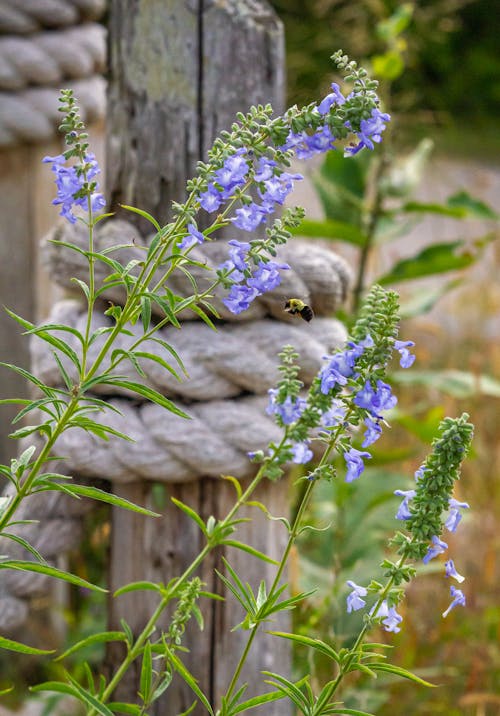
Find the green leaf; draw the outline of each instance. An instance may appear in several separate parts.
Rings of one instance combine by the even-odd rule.
[[[215,716],[209,701],[199,687],[196,680],[183,664],[172,651],[165,645],[165,649],[168,660],[176,671],[195,694],[211,716]]]
[[[73,696],[83,703],[92,708],[102,716],[113,716],[113,712],[105,705],[101,703],[92,695],[76,683],[68,684],[63,682],[50,681],[30,687],[30,691],[37,693],[46,691],[53,692],[62,693]]]
[[[151,645],[149,641],[145,645],[143,651],[140,678],[140,687],[139,694],[144,702],[147,704],[150,700],[152,683],[152,671],[153,667],[152,658]]]
[[[395,371],[390,377],[399,384],[414,385],[421,385],[435,389],[457,398],[468,398],[480,395],[486,395],[492,397],[500,397],[500,381],[488,375],[480,373],[476,374],[470,372],[455,370],[429,371],[418,371],[413,369],[409,371]]]
[[[399,311],[401,318],[413,318],[427,313],[432,310],[439,300],[445,295],[462,283],[462,279],[460,278],[440,283],[436,288],[427,288],[423,290],[420,288],[410,296],[401,301],[401,307]]]
[[[396,50],[389,50],[382,54],[373,55],[371,58],[372,67],[374,76],[381,80],[388,81],[392,81],[396,79],[401,75],[405,68],[403,59],[401,53]]]
[[[90,290],[86,283],[78,278],[75,278],[74,276],[70,279],[82,289],[83,293],[88,302],[90,295]]]
[[[312,713],[307,699],[303,692],[300,689],[301,682],[295,683],[292,682],[285,677],[273,672],[263,671],[263,674],[270,677],[276,681],[266,680],[266,683],[271,685],[278,689],[283,694],[296,704],[302,714]]]
[[[70,426],[78,427],[88,432],[96,435],[104,440],[109,440],[109,435],[111,435],[130,442],[134,442],[133,438],[120,431],[117,430],[105,424],[99,423],[81,415],[77,415],[66,424]]]
[[[146,590],[160,592],[162,591],[162,587],[155,583],[147,581],[138,581],[127,584],[115,591],[113,596],[116,597],[129,592],[136,591]]]
[[[121,713],[126,714],[132,716],[143,716],[143,710],[139,706],[132,704],[121,702],[111,702],[107,705],[113,713]]]
[[[141,216],[151,223],[159,234],[161,231],[161,227],[154,217],[146,211],[139,209],[135,207],[123,204],[119,205],[126,210],[130,211],[137,214]]]
[[[475,262],[476,258],[470,252],[458,254],[454,251],[465,246],[465,241],[458,240],[453,242],[434,244],[424,249],[413,257],[399,261],[388,273],[378,278],[377,283],[384,285],[391,283],[428,276],[440,273],[466,268]]]
[[[285,698],[283,693],[279,691],[274,691],[250,698],[234,707],[231,711],[231,716],[248,711],[253,708]]]
[[[0,636],[0,648],[7,650],[25,654],[39,655],[48,654],[54,653],[55,650],[44,650],[33,647],[28,646],[19,642],[8,639]]]
[[[37,336],[57,349],[62,353],[68,357],[75,367],[79,376],[81,372],[81,365],[80,360],[77,354],[69,345],[69,344],[53,335],[50,331],[47,326],[42,326],[31,329],[28,333]],[[62,330],[60,326],[53,327],[58,330]],[[73,334],[73,329],[70,330]]]
[[[141,296],[141,317],[144,331],[146,334],[149,329],[151,321],[151,300],[146,296]]]
[[[215,331],[217,330],[216,326],[206,313],[196,304],[193,304],[188,307],[205,323],[205,324]]]
[[[371,163],[371,158],[368,152],[365,156],[361,151],[356,157],[344,158],[340,152],[328,152],[319,172],[313,176],[313,181],[325,211],[326,218],[359,227],[363,226],[364,200],[368,170]]]
[[[302,635],[277,631],[270,631],[269,633],[275,636],[288,639],[304,646],[306,646],[320,652],[340,665],[340,658],[338,653],[330,646],[321,640],[319,639],[315,639]]]
[[[447,205],[430,202],[424,203],[415,201],[411,201],[403,204],[402,211],[409,213],[429,213],[441,215],[451,218],[460,219],[464,219],[467,213],[463,208],[459,207],[447,206]]]
[[[137,359],[138,357],[155,362],[161,366],[171,374],[174,378],[180,382],[181,379],[177,372],[163,359],[159,356],[155,354],[147,352],[141,351],[134,351],[134,355]]]
[[[424,680],[407,670],[400,667],[383,662],[368,663],[368,665],[372,670],[387,673],[391,673],[402,678],[407,679],[424,686],[435,688],[437,685],[431,683]]]
[[[179,367],[185,376],[189,376],[187,372],[180,357],[173,347],[164,340],[154,336],[150,339],[152,340],[160,345],[171,354],[177,363]]]
[[[0,362],[0,366],[1,365],[17,373],[33,384],[38,388],[46,395],[52,398],[56,398],[58,394],[63,393],[63,391],[56,390],[51,388],[43,383],[35,376],[28,371],[18,366],[4,362]]]
[[[2,538],[10,539],[18,544],[33,555],[37,561],[41,563],[45,563],[45,560],[38,550],[23,538],[18,535],[5,532],[1,533]]]
[[[191,519],[195,522],[206,537],[208,538],[208,535],[205,523],[203,521],[199,515],[194,510],[184,503],[174,497],[170,497],[171,501],[182,511]]]
[[[455,208],[460,208],[465,210],[467,215],[480,219],[495,220],[500,219],[500,215],[489,206],[480,200],[471,196],[471,195],[464,191],[460,191],[448,198],[447,202],[448,206]]]
[[[343,707],[339,708],[335,708],[329,709],[327,713],[332,714],[345,714],[351,716],[375,716],[371,712],[367,712],[356,709],[352,709]]]
[[[167,409],[168,411],[186,419],[191,419],[191,417],[180,409],[175,404],[160,393],[149,387],[126,379],[111,377],[105,377],[99,381],[99,384],[108,384],[127,389]]]
[[[292,228],[291,232],[293,235],[304,236],[311,238],[324,238],[334,240],[342,240],[346,242],[360,247],[364,246],[367,240],[366,236],[358,227],[349,223],[335,220],[324,220],[324,221],[304,219],[298,227]]]
[[[0,569],[12,569],[20,571],[40,573],[68,582],[77,586],[84,587],[94,591],[106,593],[107,590],[91,583],[82,578],[60,569],[46,565],[42,565],[34,562],[19,560],[8,560],[0,560]]]
[[[244,551],[253,556],[254,556],[263,561],[278,566],[280,561],[277,561],[260,551],[244,543],[240,542],[236,540],[224,540],[219,544],[230,546],[240,550]]]
[[[124,498],[119,497],[112,493],[109,493],[96,487],[71,483],[67,488],[70,492],[79,496],[88,497],[103,502],[131,511],[151,517],[160,517],[160,514],[144,507],[139,506],[132,502]]]
[[[54,660],[59,661],[65,658],[83,648],[96,644],[107,643],[113,641],[127,641],[126,635],[122,632],[116,631],[107,631],[94,634],[76,643],[65,651]]]
[[[181,327],[179,322],[174,313],[171,305],[160,296],[154,296],[153,300],[158,304],[165,314],[165,315],[169,320],[172,325],[177,328]]]

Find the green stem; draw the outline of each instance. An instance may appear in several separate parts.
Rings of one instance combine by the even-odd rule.
[[[355,316],[358,313],[361,303],[364,290],[367,267],[369,257],[372,250],[383,204],[384,195],[381,189],[380,181],[386,169],[386,160],[384,155],[374,159],[375,168],[368,184],[365,200],[366,210],[363,218],[365,241],[361,249],[355,284],[353,291],[353,311]],[[369,194],[373,194],[372,198]]]
[[[316,481],[309,481],[303,495],[292,526],[290,530],[288,540],[276,574],[270,589],[268,598],[271,598],[275,591],[279,586],[280,581],[288,561],[289,556],[298,534],[304,514],[309,504],[313,489]],[[225,695],[226,699],[230,699],[236,687],[240,675],[261,622],[257,622],[254,626],[251,631],[243,652],[240,657],[232,678]],[[337,429],[330,439],[329,443],[318,464],[317,469],[321,468],[328,461],[330,456],[336,445],[342,429],[342,425],[338,425]],[[345,420],[348,420],[352,410],[351,408],[346,415]]]

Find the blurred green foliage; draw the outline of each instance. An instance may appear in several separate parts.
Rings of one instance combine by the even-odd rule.
[[[393,0],[307,0],[270,0],[285,25],[289,96],[291,102],[306,102],[319,91],[326,91],[331,73],[331,67],[328,58],[333,48],[341,48],[350,55],[362,59],[370,57],[376,77],[393,80],[390,106],[412,123],[456,125],[470,133],[472,123],[494,124],[500,113],[500,55],[497,50],[500,33],[500,13],[496,4],[488,0],[425,0],[414,3],[400,3]],[[407,71],[401,72],[403,66],[402,55]]]

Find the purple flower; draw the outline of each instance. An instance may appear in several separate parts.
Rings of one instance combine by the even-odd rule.
[[[424,478],[425,474],[427,470],[425,464],[422,464],[417,470],[414,474],[415,481],[419,482],[418,481]]]
[[[189,248],[195,245],[196,243],[201,244],[205,239],[204,235],[199,231],[193,223],[189,223],[187,227],[188,233],[177,245],[181,250]]]
[[[278,164],[273,160],[269,159],[263,156],[259,158],[256,170],[255,169],[254,180],[257,182],[264,182],[270,180],[274,175],[274,167]]]
[[[364,439],[362,443],[362,447],[367,447],[372,444],[378,440],[382,433],[382,428],[377,420],[373,420],[371,417],[367,416],[364,421],[367,427],[367,429],[364,434]]]
[[[364,346],[360,344],[349,343],[349,349],[335,354],[331,359],[329,365],[323,368],[320,374],[321,380],[321,392],[326,395],[337,385],[345,385],[348,378],[354,375],[355,361],[364,352]]]
[[[242,155],[246,149],[239,149],[236,153],[225,160],[223,166],[215,172],[215,177],[217,182],[225,191],[226,195],[230,194],[235,187],[244,184],[250,166]]]
[[[213,183],[210,183],[206,191],[199,194],[198,199],[200,206],[208,212],[208,213],[212,213],[218,209],[222,205],[223,201],[223,197],[221,193],[214,185]]]
[[[232,218],[234,225],[245,231],[254,231],[262,222],[265,218],[265,213],[261,207],[254,203],[252,203],[238,208],[235,212],[236,216]]]
[[[402,496],[404,498],[401,503],[396,514],[395,518],[399,520],[405,520],[411,518],[411,513],[409,509],[409,503],[411,499],[415,496],[416,492],[415,490],[395,490],[394,494],[398,496]]]
[[[297,464],[305,464],[309,462],[313,457],[313,453],[308,446],[308,442],[302,442],[300,443],[295,443],[292,447],[293,462]]]
[[[365,147],[371,150],[375,149],[373,142],[378,143],[382,141],[381,133],[386,129],[384,122],[390,121],[390,115],[385,113],[381,113],[379,109],[373,108],[371,116],[367,119],[361,120],[360,126],[360,130],[357,134],[360,141],[357,145],[347,147],[345,150],[345,155],[352,155],[356,154]]]
[[[248,309],[251,303],[258,294],[258,290],[254,288],[246,286],[247,285],[234,284],[231,288],[227,297],[222,300],[224,304],[233,314],[238,314]]]
[[[364,469],[363,459],[371,459],[371,453],[360,451],[354,448],[350,448],[350,450],[344,452],[344,457],[347,467],[347,471],[345,479],[346,482],[351,482],[359,478]]]
[[[259,193],[264,201],[266,206],[271,203],[277,203],[281,205],[292,190],[294,185],[294,181],[303,179],[302,174],[291,174],[287,172],[283,172],[278,176],[273,176],[264,182],[265,191],[263,192],[259,190]]]
[[[339,400],[333,400],[330,409],[323,413],[321,420],[321,424],[325,427],[334,427],[340,424],[345,418],[346,412],[346,408],[344,404]]]
[[[459,523],[462,519],[462,515],[460,509],[469,509],[469,504],[465,502],[459,502],[453,498],[449,498],[449,505],[450,511],[447,519],[445,523],[445,527],[451,532],[455,532]]]
[[[347,605],[347,612],[350,613],[359,609],[365,606],[366,602],[363,598],[367,595],[368,591],[367,588],[361,586],[348,579],[347,584],[352,590],[346,599]]]
[[[278,414],[285,425],[289,425],[297,421],[300,417],[306,405],[306,401],[302,398],[298,397],[293,401],[291,396],[287,396],[284,402],[281,403],[277,402],[278,394],[278,389],[271,389],[268,391],[269,397],[269,403],[266,412],[269,414]]]
[[[266,263],[261,262],[253,276],[246,281],[248,285],[257,289],[260,293],[264,293],[277,287],[281,282],[280,270],[286,270],[290,268],[287,263],[279,264],[273,261],[269,261]]]
[[[459,574],[455,568],[453,560],[451,559],[445,562],[445,576],[454,578],[457,582],[462,583],[466,578]]]
[[[346,100],[342,93],[341,93],[339,85],[333,82],[331,85],[332,92],[325,97],[322,101],[318,107],[318,111],[322,116],[328,113],[334,104],[338,105],[342,105]]]
[[[414,363],[416,356],[410,353],[409,348],[416,344],[412,341],[402,341],[396,340],[394,344],[395,349],[400,353],[400,366],[403,368],[409,368]]]
[[[436,536],[432,536],[432,542],[434,546],[429,546],[426,554],[423,558],[423,563],[426,564],[432,559],[438,555],[445,552],[448,547],[448,544],[441,540]]]
[[[398,625],[402,622],[403,618],[398,614],[394,606],[388,607],[387,601],[384,600],[378,609],[376,615],[378,617],[383,617],[382,621],[385,631],[397,633],[401,630]]]
[[[227,245],[231,247],[229,250],[229,258],[235,268],[243,273],[247,268],[246,260],[248,252],[251,248],[249,242],[241,242],[237,240],[230,240]]]
[[[392,393],[391,387],[379,379],[377,382],[376,389],[374,389],[370,381],[366,381],[365,385],[356,395],[353,402],[359,407],[366,409],[371,412],[374,417],[381,418],[380,411],[384,410],[388,410],[394,407],[397,403],[397,399]]]
[[[465,596],[462,591],[456,588],[452,585],[450,588],[450,593],[453,599],[451,603],[447,609],[442,613],[443,618],[445,618],[451,610],[455,607],[459,605],[466,606],[466,601]]]
[[[78,172],[76,166],[65,166],[66,159],[63,154],[52,157],[48,155],[42,159],[43,163],[53,163],[51,168],[55,175],[55,181],[57,189],[57,197],[52,201],[52,205],[61,205],[60,215],[67,219],[71,223],[75,223],[77,218],[73,213],[73,209],[78,206],[84,209],[88,209],[88,195],[76,196],[83,188],[86,181],[92,180],[100,171],[99,167],[94,154],[90,153],[84,157],[84,163],[86,167],[86,178],[83,172]],[[92,212],[100,211],[105,205],[104,196],[98,192],[93,192],[90,197]]]

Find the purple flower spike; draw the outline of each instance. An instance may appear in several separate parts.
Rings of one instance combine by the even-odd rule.
[[[456,588],[452,585],[450,588],[450,592],[453,599],[451,603],[447,609],[442,613],[443,619],[447,616],[452,609],[459,605],[464,606],[466,605],[466,600],[465,596],[462,591]]]

